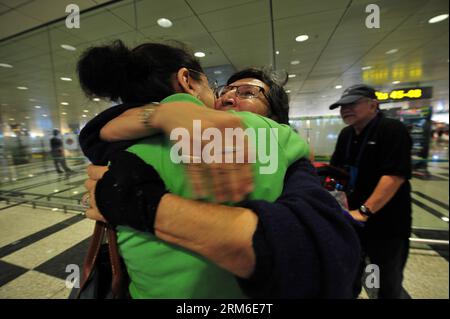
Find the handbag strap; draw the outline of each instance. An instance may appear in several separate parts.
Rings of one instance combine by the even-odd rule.
[[[79,297],[94,268],[101,245],[103,241],[106,229],[106,224],[98,221],[95,224],[94,230],[91,239],[88,250],[83,263],[83,271],[81,280],[80,284],[80,288],[77,295],[77,300]]]
[[[77,299],[78,299],[92,273],[102,244],[106,235],[111,266],[112,273],[111,290],[114,298],[124,298],[126,295],[126,287],[124,281],[121,262],[117,242],[117,238],[115,230],[108,224],[96,221],[91,241],[83,264],[83,272],[80,285],[80,288],[77,295]]]
[[[115,230],[108,224],[106,227],[106,232],[108,243],[109,254],[112,270],[112,283],[111,287],[114,298],[124,298],[126,294],[126,289],[124,281],[122,268],[117,241],[117,236]]]

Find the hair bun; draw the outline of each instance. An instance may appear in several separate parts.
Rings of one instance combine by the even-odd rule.
[[[130,63],[131,56],[131,52],[119,39],[109,45],[90,48],[83,53],[77,65],[77,70],[81,87],[88,96],[106,97],[112,100],[118,100],[122,93],[121,89],[125,86],[121,85],[127,81],[127,69]]]
[[[265,68],[267,73],[271,75],[271,79],[274,80],[272,81],[282,87],[284,87],[287,83],[289,79],[289,75],[287,71],[283,69],[284,70],[275,70],[271,67],[267,68]]]

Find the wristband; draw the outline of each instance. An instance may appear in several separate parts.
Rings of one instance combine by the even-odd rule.
[[[152,102],[153,106],[144,108],[142,112],[140,117],[140,121],[146,128],[151,129],[153,128],[152,123],[152,118],[157,106],[160,104],[156,102]]]
[[[359,210],[359,212],[363,215],[367,217],[371,217],[373,214],[373,213],[367,206],[363,205],[361,205],[358,210]]]

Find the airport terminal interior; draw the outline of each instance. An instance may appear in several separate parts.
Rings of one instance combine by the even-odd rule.
[[[81,90],[76,73],[76,63],[81,53],[89,47],[120,39],[130,47],[146,42],[185,43],[198,57],[210,81],[223,85],[235,71],[251,66],[271,66],[279,76],[288,78],[285,88],[290,100],[290,124],[310,144],[316,163],[327,163],[332,155],[340,130],[345,127],[338,110],[329,110],[328,106],[339,99],[345,88],[358,83],[365,83],[376,88],[382,109],[389,116],[402,120],[408,128],[413,141],[413,164],[412,191],[413,227],[403,285],[406,299],[449,299],[449,293],[449,134],[449,51],[448,0],[127,0],[121,1],[87,0],[0,0],[0,299],[66,299],[72,290],[66,286],[67,265],[82,265],[95,222],[85,218],[81,199],[85,192],[86,168],[89,162],[80,149],[77,135],[89,120],[112,105],[109,100],[87,98]],[[50,153],[50,140],[54,129],[60,130],[68,171],[56,169]],[[375,292],[363,290],[359,299],[376,298]],[[379,20],[371,17],[370,3],[378,8]],[[80,9],[79,21],[73,17],[73,4]]]

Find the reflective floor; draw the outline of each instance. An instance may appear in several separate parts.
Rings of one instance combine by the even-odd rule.
[[[83,217],[80,199],[84,192],[85,168],[87,163],[82,157],[66,160],[69,166],[74,172],[70,174],[57,174],[52,161],[39,161],[29,164],[18,166],[7,165],[3,167],[2,181],[0,183],[0,298],[67,298],[70,292],[64,283],[69,273],[65,269],[70,264],[81,265],[94,224]],[[428,174],[420,173],[416,174],[412,181],[413,189],[413,232],[410,255],[405,272],[404,288],[407,297],[416,298],[449,298],[449,276],[448,253],[449,226],[448,221],[449,209],[449,175],[448,144],[434,144],[432,150],[434,160],[428,163]],[[371,293],[363,292],[359,298],[372,298]]]
[[[52,160],[40,161],[29,164],[17,166],[8,166],[3,168],[3,178],[0,184],[0,196],[5,200],[0,204],[2,208],[22,204],[29,204],[33,206],[40,206],[67,211],[69,210],[78,212],[81,211],[80,200],[84,190],[83,184],[85,179],[85,169],[87,162],[82,158],[76,158],[74,159],[68,159],[67,163],[73,172],[61,174],[57,173]]]

